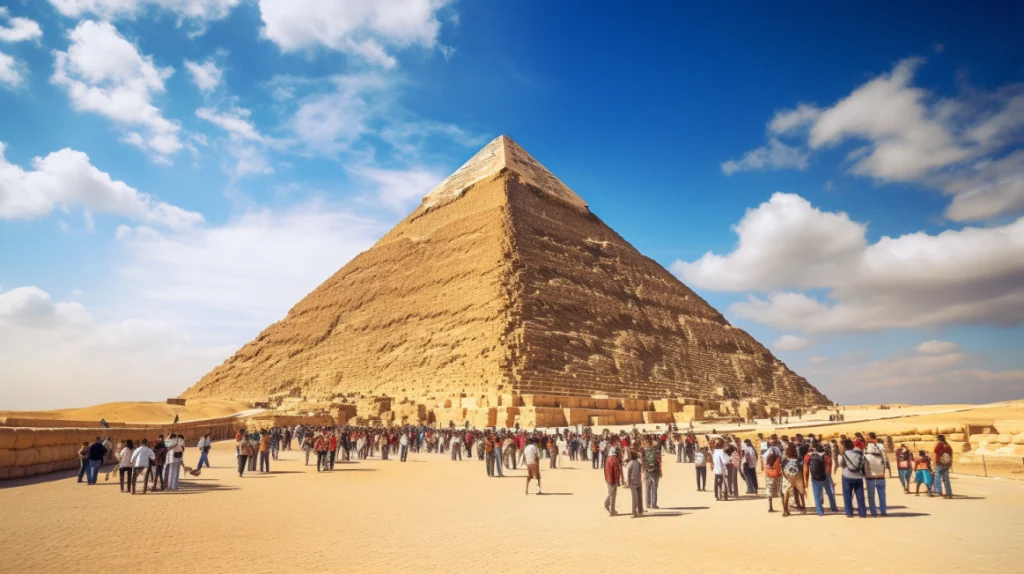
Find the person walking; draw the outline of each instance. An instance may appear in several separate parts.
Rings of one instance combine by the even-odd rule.
[[[139,446],[132,454],[131,461],[133,468],[133,476],[131,484],[131,494],[136,494],[137,484],[140,475],[145,471],[143,478],[143,494],[146,494],[149,480],[149,476],[155,457],[154,451],[149,446],[148,439],[143,438]]]
[[[864,466],[863,453],[860,448],[857,448],[852,440],[846,439],[843,444],[844,450],[841,460],[842,472],[842,483],[845,513],[848,518],[853,518],[853,497],[856,496],[859,517],[866,518],[866,512],[864,496]]]
[[[312,435],[307,434],[303,435],[300,441],[301,445],[300,449],[304,452],[305,466],[309,466],[309,460],[310,454],[313,449],[313,439]],[[345,453],[347,459],[347,450]]]
[[[783,517],[790,516],[789,508],[791,499],[795,501],[797,508],[806,513],[806,506],[804,500],[806,485],[801,469],[798,445],[794,442],[787,446],[784,459],[782,462],[783,492],[782,502],[783,506]]]
[[[523,450],[524,459],[528,471],[526,481],[526,489],[525,493],[529,495],[529,486],[531,479],[536,478],[537,482],[537,494],[541,496],[541,478],[539,469],[540,453],[537,446],[536,439],[531,437],[528,441],[526,446]]]
[[[643,468],[645,480],[646,496],[646,507],[649,509],[658,509],[658,488],[660,479],[662,475],[662,463],[661,450],[657,440],[655,439],[646,443],[646,447],[643,450],[644,463]]]
[[[206,433],[198,440],[197,447],[200,452],[200,457],[196,469],[198,470],[202,469],[204,464],[208,469],[211,466],[208,459],[208,454],[212,446],[212,442],[210,437],[210,433]]]
[[[919,455],[915,460],[915,483],[916,481],[915,495],[919,495],[921,486],[924,485],[928,496],[932,498],[932,478],[933,480],[931,459],[924,450],[920,450]]]
[[[100,468],[107,454],[107,449],[104,445],[103,441],[97,436],[94,443],[89,447],[88,460],[87,485],[95,485],[97,481]]]
[[[804,482],[811,485],[817,516],[824,516],[823,503],[823,493],[828,495],[831,512],[838,512],[834,494],[831,488],[827,488],[826,484],[831,485],[829,454],[825,450],[821,443],[814,443],[812,450],[805,458],[804,471]]]
[[[908,449],[904,443],[901,443],[895,453],[898,475],[905,494],[910,494],[910,485],[912,480],[913,466],[913,453]]]
[[[236,443],[236,454],[238,462],[238,474],[241,479],[247,467],[248,460],[256,455],[255,454],[253,447],[247,436],[243,435]]]
[[[635,518],[640,517],[644,514],[642,492],[642,466],[639,460],[639,455],[635,450],[630,453],[630,461],[627,466],[625,471],[628,489],[630,489],[632,502],[632,516]],[[605,468],[607,469],[607,463]]]
[[[887,459],[883,445],[877,438],[875,432],[870,432],[864,455],[864,473],[869,506],[872,517],[880,515],[884,517],[887,513],[886,498],[886,473]],[[878,504],[876,508],[876,497]]]
[[[947,499],[952,499],[953,495],[949,476],[953,462],[953,448],[947,443],[944,435],[937,435],[938,442],[934,449],[934,472],[933,487],[935,493]]]
[[[604,504],[605,509],[609,512],[610,516],[617,516],[616,503],[617,490],[621,479],[621,468],[617,449],[613,448],[610,453],[609,459],[612,464],[607,465],[604,470],[604,476],[607,488],[607,495]]]

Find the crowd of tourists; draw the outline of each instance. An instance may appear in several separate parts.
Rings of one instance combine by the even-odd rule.
[[[212,446],[212,440],[208,433],[203,435],[195,445],[200,455],[195,469],[184,466],[186,443],[184,435],[172,433],[166,438],[161,434],[152,441],[144,437],[136,441],[131,439],[113,444],[109,436],[103,439],[97,435],[93,443],[83,442],[78,452],[79,464],[78,483],[82,483],[84,478],[87,485],[97,485],[101,467],[107,463],[113,463],[113,467],[104,475],[107,481],[116,469],[118,475],[121,493],[137,494],[140,478],[142,482],[142,495],[150,491],[178,491],[182,471],[197,475],[203,466],[210,467],[208,455]]]

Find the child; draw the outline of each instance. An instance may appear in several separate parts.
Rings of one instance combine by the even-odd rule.
[[[915,460],[915,466],[916,482],[915,495],[919,495],[920,487],[924,483],[929,497],[933,496],[931,488],[932,484],[932,472],[931,459],[924,450],[920,450],[918,456]]]

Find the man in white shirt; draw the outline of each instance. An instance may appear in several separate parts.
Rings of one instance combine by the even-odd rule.
[[[212,446],[212,442],[209,433],[205,433],[198,441],[197,446],[200,452],[200,457],[196,469],[202,469],[205,462],[207,469],[211,466],[208,459],[208,452]]]
[[[146,472],[144,479],[144,495],[147,492],[151,465],[155,460],[155,453],[148,445],[148,439],[142,439],[140,446],[133,452],[130,462],[134,468],[131,490],[132,494],[136,494],[136,483],[144,468]]]
[[[728,501],[728,490],[725,478],[730,460],[729,456],[723,450],[724,441],[720,438],[715,440],[714,444],[715,448],[712,455],[713,470],[715,479],[715,492],[716,500]]]
[[[538,484],[537,491],[538,495],[542,494],[541,489],[541,479],[539,469],[540,454],[536,444],[536,439],[530,438],[523,451],[524,459],[528,470],[526,486],[526,494],[528,495],[529,484],[532,478],[536,478]]]
[[[403,431],[399,440],[400,446],[400,461],[404,463],[407,458],[409,443],[408,432]]]

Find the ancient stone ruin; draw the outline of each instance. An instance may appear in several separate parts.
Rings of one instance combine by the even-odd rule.
[[[712,416],[749,418],[788,408],[829,404],[828,399],[658,264],[643,255],[590,212],[586,203],[511,139],[501,135],[424,198],[422,204],[367,251],[354,258],[256,338],[182,394],[182,398],[228,398],[270,403],[286,410],[328,412],[340,418],[385,424],[422,421],[440,424],[547,426],[683,422]]]

